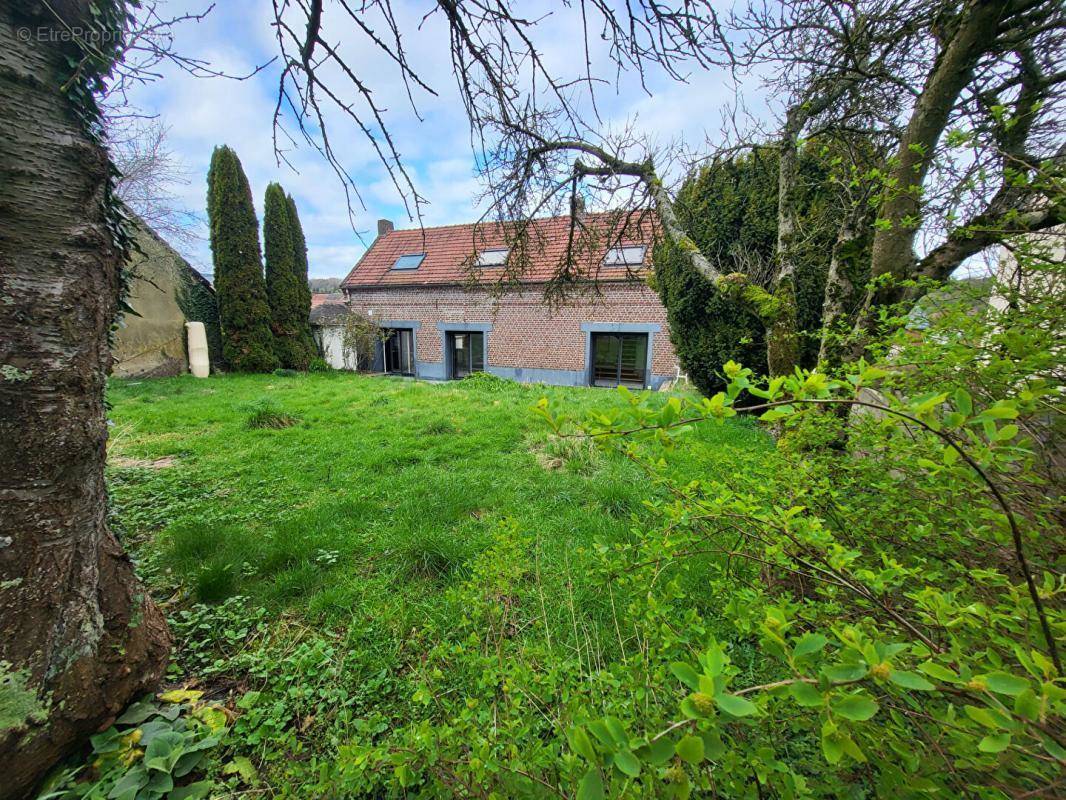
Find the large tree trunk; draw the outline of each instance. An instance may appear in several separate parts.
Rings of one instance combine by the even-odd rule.
[[[898,301],[903,293],[897,281],[911,277],[915,262],[914,244],[922,219],[922,189],[940,139],[961,93],[973,78],[975,66],[995,40],[999,23],[1010,4],[997,0],[970,0],[953,20],[949,38],[930,72],[898,146],[886,196],[878,215],[882,223],[875,233],[872,246],[871,277],[889,275],[896,279],[880,288],[869,297],[859,321],[861,327],[873,324],[877,307]]]
[[[26,2],[0,0],[0,632],[0,764],[3,768],[0,798],[24,798],[54,763],[107,722],[131,699],[159,682],[170,642],[164,619],[134,575],[131,562],[108,528],[104,469],[107,428],[103,393],[110,360],[107,334],[115,315],[122,255],[107,226],[104,203],[109,170],[105,151],[88,136],[61,84],[70,71],[62,45],[41,34],[55,20],[26,16]]]

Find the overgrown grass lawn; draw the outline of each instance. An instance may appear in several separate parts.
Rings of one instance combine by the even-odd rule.
[[[498,525],[507,520],[538,540],[543,571],[573,574],[575,554],[584,546],[625,536],[650,489],[638,468],[619,455],[599,451],[583,440],[552,440],[548,426],[530,410],[540,397],[548,397],[554,407],[576,414],[625,402],[613,391],[520,385],[486,381],[439,384],[352,375],[302,375],[297,377],[235,376],[112,382],[109,392],[113,422],[109,476],[118,529],[141,555],[150,579],[158,588],[179,589],[198,601],[216,602],[238,592],[274,609],[289,608],[328,622],[360,616],[388,621],[400,630],[439,610],[442,586],[464,575],[468,562],[489,544]],[[707,475],[735,469],[738,457],[766,446],[755,428],[735,423],[704,427],[671,457],[680,469]],[[295,424],[278,429],[249,427],[249,419],[266,410],[292,416]]]

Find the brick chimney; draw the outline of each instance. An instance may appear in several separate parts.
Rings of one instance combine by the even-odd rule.
[[[387,219],[379,219],[377,222],[377,233],[379,238],[394,231],[394,225],[392,221]]]

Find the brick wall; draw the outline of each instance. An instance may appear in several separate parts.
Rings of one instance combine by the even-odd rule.
[[[416,334],[417,359],[422,362],[441,364],[443,359],[438,323],[487,323],[493,325],[488,337],[487,365],[498,367],[577,371],[586,371],[586,334],[581,327],[583,323],[659,324],[662,330],[652,336],[652,374],[658,376],[674,376],[676,369],[676,358],[670,343],[665,311],[657,295],[645,285],[632,283],[601,284],[599,297],[573,298],[559,308],[549,309],[543,300],[543,285],[525,286],[498,299],[483,290],[471,290],[461,286],[391,287],[348,290],[348,297],[353,308],[378,320],[407,320],[421,322],[421,327]]]

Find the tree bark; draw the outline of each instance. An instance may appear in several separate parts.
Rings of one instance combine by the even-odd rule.
[[[105,211],[109,168],[105,150],[89,136],[62,84],[70,72],[65,45],[46,34],[55,18],[30,16],[25,3],[0,0],[0,631],[0,763],[3,767],[0,798],[26,798],[48,769],[93,732],[108,724],[127,702],[157,684],[166,662],[169,638],[164,619],[135,576],[132,564],[108,528],[104,469],[107,432],[104,387],[111,360],[107,336],[116,312],[123,253],[115,246]],[[61,4],[66,13],[87,12],[87,2]]]
[[[973,78],[974,70],[980,58],[995,41],[998,25],[1009,4],[998,0],[971,0],[962,10],[946,45],[937,58],[922,90],[895,155],[895,166],[888,179],[889,194],[881,205],[879,216],[882,223],[875,234],[872,246],[871,277],[890,275],[898,279],[909,278],[914,266],[914,241],[920,226],[922,210],[922,189],[938,143],[961,93]],[[900,289],[890,284],[871,297],[868,305],[877,306],[896,301]]]

